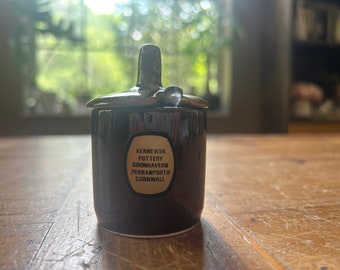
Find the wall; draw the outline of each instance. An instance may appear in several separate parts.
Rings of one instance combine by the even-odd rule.
[[[21,100],[17,97],[21,97],[21,81],[18,67],[15,63],[12,53],[9,46],[10,39],[16,28],[14,16],[12,14],[10,7],[10,0],[2,0],[0,3],[0,75],[0,91],[1,95],[0,102],[0,133],[10,132],[14,127],[14,123],[20,121],[21,111],[20,112]]]
[[[235,40],[234,48],[233,77],[233,99],[229,125],[228,129],[232,132],[239,132],[274,133],[287,131],[288,117],[288,91],[290,83],[291,57],[291,0],[240,0],[234,2],[234,9],[235,19],[242,32],[241,38]]]

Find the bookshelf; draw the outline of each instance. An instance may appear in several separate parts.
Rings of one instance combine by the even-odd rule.
[[[292,89],[298,85],[298,91],[291,91],[291,121],[290,125],[306,125],[310,126],[314,123],[320,126],[335,126],[340,128],[340,0],[293,0],[293,7],[292,51]],[[313,100],[308,93],[310,85],[314,86],[322,95]],[[301,99],[308,99],[308,104],[302,104]],[[326,125],[320,125],[320,123],[329,123]]]

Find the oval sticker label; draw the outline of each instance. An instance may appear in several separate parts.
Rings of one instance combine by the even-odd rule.
[[[126,160],[126,165],[128,180],[133,190],[137,193],[147,195],[155,195],[166,191],[170,185],[174,174],[174,154],[170,143],[167,137],[153,134],[142,134],[134,137],[129,145]]]

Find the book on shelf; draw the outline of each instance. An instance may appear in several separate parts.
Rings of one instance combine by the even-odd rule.
[[[311,42],[329,44],[340,44],[340,7],[335,3],[319,1],[302,0],[298,0],[295,2],[294,17],[294,36],[295,40],[303,42]]]

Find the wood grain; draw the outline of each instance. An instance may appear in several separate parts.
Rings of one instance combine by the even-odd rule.
[[[90,136],[32,137],[0,138],[0,269],[328,269],[340,269],[340,135],[315,135],[231,136],[209,136],[207,152],[206,195],[205,205],[201,221],[195,228],[186,233],[171,237],[155,239],[138,239],[122,237],[98,227],[93,208],[90,148]]]
[[[288,269],[320,269],[325,266],[329,269],[337,269],[340,265],[340,210],[339,206],[340,178],[340,136],[265,136],[255,139],[251,137],[231,137],[225,145],[226,137],[218,137],[209,145],[208,158],[209,177],[206,189],[215,200],[216,204],[226,211],[226,215],[262,247],[269,251],[275,260]],[[230,155],[221,162],[219,157],[224,154]]]

